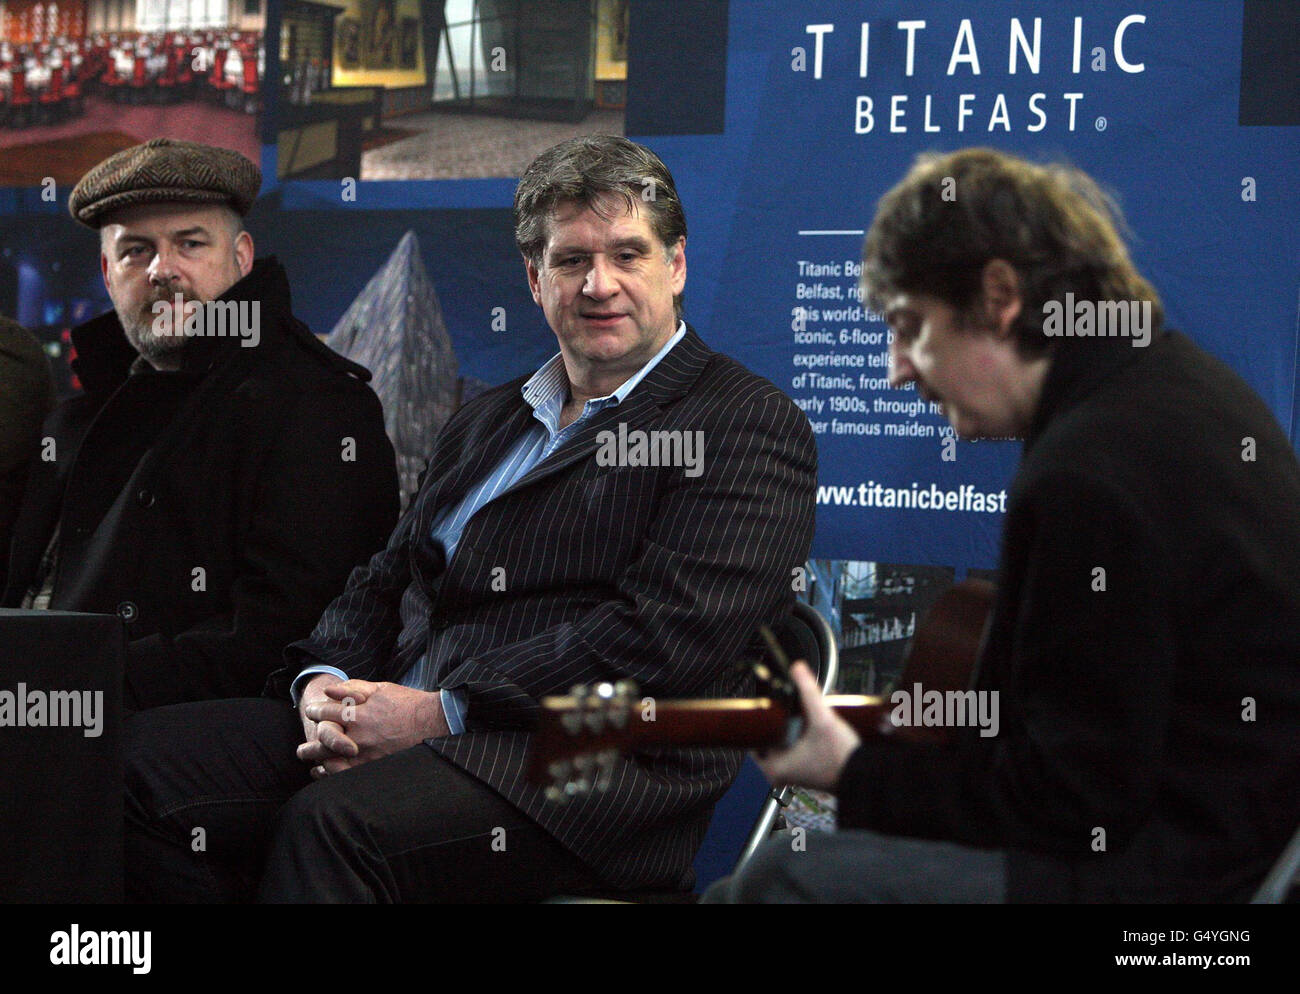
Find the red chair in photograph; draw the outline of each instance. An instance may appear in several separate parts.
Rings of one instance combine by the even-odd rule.
[[[70,80],[64,84],[63,93],[65,100],[64,111],[69,116],[79,116],[84,112],[83,95],[82,89],[83,85],[83,78],[81,73],[71,74]],[[85,65],[83,61],[83,70]]]
[[[243,68],[243,75],[242,90],[244,97],[244,113],[252,114],[256,112],[259,86],[257,51],[250,52],[246,51],[242,58]]]
[[[178,62],[177,51],[174,46],[169,46],[167,50],[166,65],[156,84],[160,100],[165,103],[170,103],[175,99],[178,76]]]
[[[129,84],[129,98],[132,103],[144,103],[147,97],[148,81],[146,71],[146,61],[144,56],[138,53],[134,55],[132,77]]]
[[[30,123],[33,110],[33,100],[26,87],[26,69],[16,67],[12,70],[11,79],[10,114],[9,123],[11,127],[25,127]]]
[[[92,47],[87,49],[83,55],[81,63],[75,74],[75,81],[79,90],[79,99],[95,92],[100,78],[106,67],[106,51],[97,47]],[[74,107],[74,112],[80,113],[80,107]]]
[[[45,91],[38,99],[39,118],[44,123],[54,123],[64,116],[63,66],[51,68],[49,84]]]
[[[118,72],[116,59],[110,55],[107,60],[106,68],[100,80],[101,84],[105,87],[111,98],[116,101],[121,101],[126,81]]]
[[[180,38],[174,49],[177,59],[177,74],[174,92],[179,99],[187,99],[191,96],[195,78],[193,70],[193,61],[195,57],[192,51],[186,47],[184,39]]]
[[[218,103],[226,103],[228,99],[228,94],[235,88],[235,84],[226,78],[225,70],[227,59],[230,53],[230,49],[219,49],[215,56],[214,67],[210,79]]]

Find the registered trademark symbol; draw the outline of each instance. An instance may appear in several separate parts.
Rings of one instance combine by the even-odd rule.
[[[1103,116],[1097,116],[1095,123],[1095,127],[1098,132],[1106,131],[1107,123],[1107,119]]]

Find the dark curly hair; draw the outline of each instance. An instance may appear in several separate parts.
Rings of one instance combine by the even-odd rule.
[[[1119,232],[1125,226],[1118,206],[1088,175],[1064,165],[1040,166],[990,148],[970,148],[943,155],[922,154],[902,181],[882,197],[864,243],[862,282],[867,305],[880,312],[885,298],[896,293],[921,293],[938,298],[968,316],[979,300],[984,265],[995,258],[1007,261],[1018,273],[1023,307],[1014,327],[1018,350],[1027,357],[1048,353],[1053,341],[1043,333],[1044,304],[1073,292],[1076,299],[1151,302],[1154,329],[1163,325],[1163,309],[1155,289],[1135,270]]]

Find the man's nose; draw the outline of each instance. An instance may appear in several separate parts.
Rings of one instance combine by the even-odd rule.
[[[169,285],[178,275],[176,271],[174,259],[168,249],[159,247],[156,251],[148,269],[150,282],[159,286]]]
[[[600,255],[593,257],[592,261],[583,290],[584,295],[596,299],[603,299],[612,295],[616,289],[616,284],[607,264]]]
[[[891,387],[897,388],[916,379],[916,373],[905,348],[901,346],[896,337],[889,347],[888,379]]]

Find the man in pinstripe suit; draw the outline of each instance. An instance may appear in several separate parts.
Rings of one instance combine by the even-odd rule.
[[[692,860],[715,802],[736,775],[738,754],[716,749],[654,750],[619,761],[608,791],[556,807],[521,777],[538,699],[582,682],[630,677],[650,697],[723,696],[744,690],[734,665],[759,622],[776,620],[792,601],[791,572],[807,558],[813,527],[816,451],[808,421],[780,390],[709,348],[679,317],[686,274],[686,223],[670,173],[652,152],[623,138],[585,136],[544,151],[522,177],[515,199],[516,235],[532,292],[557,337],[561,352],[537,372],[479,396],[459,411],[440,434],[418,495],[385,549],[358,571],[268,689],[298,702],[297,714],[275,700],[214,702],[143,713],[128,728],[128,894],[137,899],[237,899],[253,892],[270,901],[508,900],[586,889],[689,888]],[[650,465],[607,443],[642,432],[703,442],[688,465]],[[206,851],[191,851],[201,827]]]

